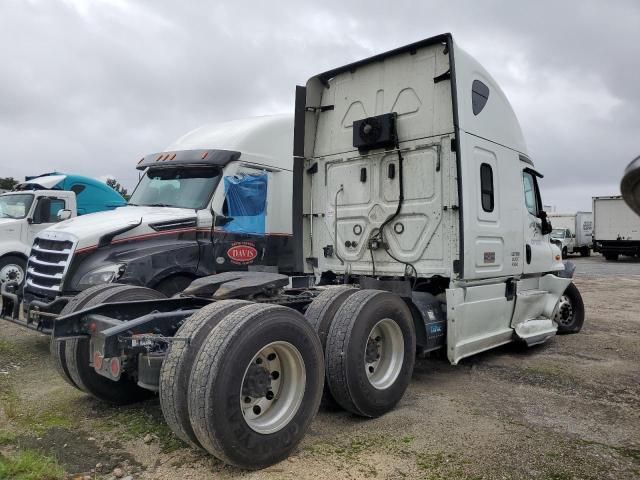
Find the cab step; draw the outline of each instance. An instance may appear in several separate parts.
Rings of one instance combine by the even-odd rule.
[[[551,319],[543,318],[537,318],[520,323],[515,328],[515,332],[518,337],[526,342],[527,346],[531,346],[543,343],[556,334],[557,330],[557,326]]]

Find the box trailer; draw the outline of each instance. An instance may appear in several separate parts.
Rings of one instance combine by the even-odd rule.
[[[640,218],[625,202],[622,196],[602,196],[593,198],[593,216],[594,220],[593,239],[593,251],[600,252],[608,260],[617,260],[620,255],[637,257],[640,253]]]
[[[550,233],[551,241],[557,244],[561,250],[564,259],[570,254],[579,253],[583,256],[590,256],[592,242],[593,220],[592,212],[578,212],[574,214],[550,213],[548,215],[554,230]]]

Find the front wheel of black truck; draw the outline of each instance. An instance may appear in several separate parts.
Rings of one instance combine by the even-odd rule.
[[[322,348],[317,334],[301,314],[287,307],[262,304],[253,304],[238,309],[225,317],[208,335],[196,357],[189,383],[189,415],[192,427],[201,445],[210,453],[225,462],[246,469],[258,469],[267,467],[287,458],[302,439],[318,409],[323,389],[324,371]]]
[[[84,309],[89,301],[98,295],[109,290],[122,286],[121,284],[111,284],[96,285],[83,291],[71,299],[60,312],[60,316],[64,316],[80,310]],[[82,388],[75,384],[69,373],[66,361],[66,340],[55,341],[52,336],[50,346],[50,352],[53,363],[57,371],[64,380],[72,386],[84,391]]]
[[[70,378],[77,387],[99,399],[114,404],[121,405],[138,402],[151,396],[153,393],[140,387],[125,372],[118,381],[111,380],[97,373],[91,365],[91,347],[89,338],[75,338],[65,341],[65,360]],[[126,285],[121,285],[115,288],[108,289],[94,296],[82,308],[87,308],[104,303],[149,300],[166,298],[163,294],[149,288]]]

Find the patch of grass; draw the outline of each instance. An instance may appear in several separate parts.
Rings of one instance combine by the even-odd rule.
[[[0,432],[0,446],[7,445],[14,443],[16,439],[16,435],[12,433],[1,431]]]
[[[142,438],[149,433],[157,439],[163,453],[168,453],[187,446],[180,439],[176,437],[167,425],[157,404],[151,403],[130,407],[111,408],[102,416],[98,419],[97,429],[105,431],[117,431],[126,439]]]
[[[334,455],[346,460],[352,460],[364,453],[369,453],[382,450],[387,452],[396,454],[407,453],[406,447],[413,441],[414,437],[408,436],[399,438],[379,435],[381,436],[359,436],[349,439],[345,442],[319,442],[306,448],[313,453],[324,455]]]
[[[443,452],[423,452],[416,455],[416,465],[419,470],[422,471],[426,480],[445,480],[453,478],[460,479],[470,479],[475,477],[468,477],[464,472],[462,466],[466,462],[452,454]]]
[[[5,360],[14,357],[18,354],[18,349],[16,345],[6,340],[0,339],[0,359]]]
[[[4,479],[23,480],[63,480],[65,473],[61,466],[53,459],[28,450],[17,453],[15,456],[4,456],[0,453],[0,478]]]
[[[545,475],[544,479],[547,480],[574,480],[574,476],[568,473],[564,472],[549,472]]]
[[[618,454],[622,456],[630,459],[635,462],[640,463],[640,449],[633,448],[629,447],[622,447],[609,445],[599,442],[581,439],[577,441],[578,445],[595,446],[603,447],[612,450]]]
[[[69,403],[66,399],[58,399],[52,398],[45,409],[31,404],[27,401],[23,401],[14,393],[16,392],[9,385],[0,396],[0,405],[4,411],[6,417],[19,427],[34,434],[39,435],[54,427],[62,427],[69,428],[73,426],[75,413]]]

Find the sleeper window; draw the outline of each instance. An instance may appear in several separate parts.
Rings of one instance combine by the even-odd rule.
[[[482,163],[480,169],[481,191],[481,202],[483,210],[487,212],[493,212],[494,208],[494,187],[492,167],[486,163]]]

